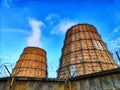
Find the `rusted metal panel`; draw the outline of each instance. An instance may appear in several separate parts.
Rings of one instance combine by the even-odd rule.
[[[83,81],[83,79],[80,83],[81,85],[80,89],[83,90],[89,90],[89,80],[88,79],[86,80]]]
[[[92,81],[91,84],[93,85],[94,88],[93,90],[102,90],[102,87],[100,83],[100,79],[98,78],[93,79],[95,83],[94,84],[92,84]],[[92,89],[91,90],[92,90]]]
[[[89,89],[92,90],[100,90],[101,87],[100,86],[98,80],[92,78],[92,79],[89,80]]]
[[[115,75],[111,75],[112,80],[114,85],[116,89],[116,90],[120,90],[120,74],[116,75],[118,76]]]
[[[103,90],[115,90],[113,83],[110,77],[111,76],[103,76],[105,77],[100,77],[100,80],[102,87]]]
[[[18,83],[17,81],[13,90],[27,90],[28,86],[28,83],[30,82],[24,81],[19,81]]]
[[[65,84],[58,82],[56,82],[52,90],[64,90],[64,86]]]
[[[80,82],[76,82],[76,89],[74,90],[80,90]]]
[[[71,90],[76,90],[77,88],[77,82],[73,82],[71,83],[70,81],[70,86]]]
[[[36,90],[40,88],[42,87],[42,83],[37,81],[38,82],[32,81],[34,82],[30,81],[32,82],[28,82],[27,87],[28,87],[27,90]],[[41,90],[42,89],[40,89],[40,90]]]

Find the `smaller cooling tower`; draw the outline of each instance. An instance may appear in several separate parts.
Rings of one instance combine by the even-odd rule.
[[[47,63],[46,57],[46,53],[43,49],[36,47],[29,47],[25,48],[18,61],[12,73],[12,75],[19,76],[33,77],[46,78],[47,74],[47,68],[46,61]]]

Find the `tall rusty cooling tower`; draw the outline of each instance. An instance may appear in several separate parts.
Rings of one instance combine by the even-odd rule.
[[[23,52],[20,57],[20,58],[17,63],[12,73],[12,75],[19,76],[31,77],[46,78],[47,76],[47,72],[46,57],[46,53],[43,49],[36,47],[28,47],[26,48],[25,48]]]
[[[117,68],[117,64],[114,61],[112,56],[108,50],[105,44],[98,33],[95,27],[91,25],[87,24],[80,24],[73,26],[69,29],[68,30],[65,37],[63,49],[62,47],[62,55],[60,59],[60,64],[58,72],[58,78],[67,78],[74,77],[87,74],[93,73],[97,72],[114,68]]]

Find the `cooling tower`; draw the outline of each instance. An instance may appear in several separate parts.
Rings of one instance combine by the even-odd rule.
[[[98,33],[95,27],[91,25],[87,24],[80,24],[73,26],[69,29],[68,30],[65,37],[63,49],[62,47],[62,55],[60,59],[60,63],[58,73],[58,78],[69,78],[92,73],[99,72],[105,70],[116,68],[117,68],[117,64],[115,63],[113,58],[111,54],[108,50],[105,44],[101,38],[101,37]]]
[[[46,53],[43,49],[36,47],[28,47],[26,48],[25,48],[18,61],[12,73],[12,75],[17,76],[33,77],[44,78],[48,77],[47,76],[47,68],[46,61],[47,63],[46,58]]]

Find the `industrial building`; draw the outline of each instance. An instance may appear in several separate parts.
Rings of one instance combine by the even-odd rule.
[[[41,48],[35,47],[26,47],[20,57],[16,64],[16,65],[11,74],[10,77],[8,77],[0,78],[0,90],[120,90],[120,68],[115,62],[111,54],[108,50],[105,43],[103,41],[97,30],[93,25],[87,24],[78,24],[69,28],[66,33],[64,43],[62,50],[62,54],[60,58],[60,61],[58,71],[58,77],[56,78],[48,78],[47,75],[47,62],[46,51]]]
[[[20,57],[20,58],[17,63],[12,73],[12,76],[19,76],[30,77],[45,78],[47,77],[47,65],[46,61],[47,63],[46,53],[43,49],[36,47],[29,47],[25,48],[23,52]]]
[[[62,54],[60,60],[60,64],[58,72],[58,78],[69,78],[78,76],[83,75],[89,74],[97,72],[101,72],[105,70],[113,69],[118,67],[113,58],[111,54],[108,50],[106,46],[101,37],[97,31],[97,30],[93,25],[87,24],[80,24],[73,26],[67,30],[66,37],[65,35],[64,45],[62,49]]]

